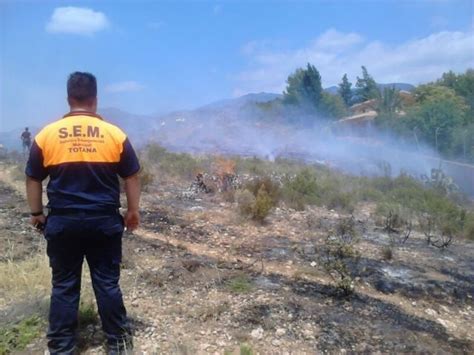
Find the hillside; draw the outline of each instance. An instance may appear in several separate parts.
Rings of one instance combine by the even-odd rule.
[[[405,83],[377,83],[377,87],[382,90],[387,87],[410,92],[414,90],[415,86],[411,84]],[[324,89],[327,93],[336,94],[338,93],[339,86],[332,86],[330,87]],[[353,88],[352,90],[355,95],[355,89]]]
[[[330,121],[297,107],[285,107],[277,111],[267,109],[260,104],[281,98],[281,94],[263,93],[249,94],[238,98],[219,101],[193,110],[178,111],[162,115],[138,115],[112,108],[99,109],[99,113],[106,119],[116,124],[126,131],[134,145],[139,149],[151,142],[156,142],[171,150],[184,152],[234,154],[245,156],[256,156],[272,160],[280,156],[291,157],[305,161],[322,163],[358,175],[379,175],[388,173],[384,167],[388,166],[391,174],[395,176],[403,171],[417,177],[430,175],[433,169],[442,168],[465,191],[472,194],[472,166],[442,161],[432,148],[401,140],[396,137],[383,135],[376,131],[372,131],[370,140],[348,131],[338,132]],[[0,134],[0,143],[8,148],[19,149],[19,130]],[[399,89],[410,89],[409,84],[397,84]],[[300,124],[305,121],[312,124]],[[38,128],[31,128],[34,133]]]
[[[255,160],[237,160],[228,191],[222,191],[222,167],[233,166],[218,158],[208,157],[210,164],[188,157],[150,151],[144,163],[154,179],[145,186],[141,205],[142,227],[133,234],[125,234],[122,273],[122,286],[125,302],[134,327],[136,351],[140,353],[213,354],[255,354],[336,352],[376,353],[472,353],[474,344],[471,326],[474,315],[473,292],[473,244],[459,237],[444,251],[427,242],[422,230],[416,226],[404,242],[405,227],[387,230],[385,220],[370,197],[354,202],[353,210],[338,189],[358,182],[316,167],[319,183],[340,202],[330,206],[331,194],[324,204],[308,204],[304,210],[293,209],[283,198],[261,223],[247,218],[238,211],[241,203],[239,192],[254,179],[267,175],[279,186],[284,183],[281,173],[302,171],[303,166],[272,163]],[[29,353],[41,353],[45,347],[44,333],[50,283],[44,239],[29,226],[20,167],[10,161],[2,161],[0,181],[0,245],[6,252],[0,261],[0,351],[16,349]],[[80,314],[80,349],[87,354],[103,354],[103,338],[89,280],[85,269]],[[332,240],[345,240],[344,255],[340,261],[349,272],[326,262],[331,259]],[[353,293],[343,295],[344,284],[338,282],[337,272],[341,272],[352,281]],[[204,183],[215,190],[207,191],[193,176],[196,167],[204,168]],[[392,181],[394,194],[398,183],[403,192],[412,185],[403,181]],[[371,196],[377,188],[374,180]]]

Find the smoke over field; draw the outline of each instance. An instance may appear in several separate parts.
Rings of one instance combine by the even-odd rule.
[[[433,150],[425,146],[402,140],[382,133],[371,127],[360,128],[342,127],[337,123],[308,113],[302,109],[282,107],[267,109],[262,105],[261,100],[268,100],[267,94],[256,94],[203,107],[196,110],[179,112],[157,117],[130,117],[117,112],[103,114],[122,125],[131,135],[133,140],[141,146],[149,142],[155,142],[175,151],[198,153],[211,153],[258,157],[271,160],[278,158],[287,158],[326,165],[353,174],[367,176],[389,175],[394,176],[405,173],[417,178],[430,177],[433,169],[441,169],[448,175],[453,177],[455,182],[465,191],[473,195],[474,168],[468,165],[462,165],[442,160]]]

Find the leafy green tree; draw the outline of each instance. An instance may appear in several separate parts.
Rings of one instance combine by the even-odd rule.
[[[451,154],[454,156],[461,157],[465,160],[474,161],[474,122],[465,126],[461,126],[457,127],[453,130],[452,137],[452,141]]]
[[[454,90],[456,94],[464,98],[467,105],[469,105],[471,117],[474,117],[474,69],[467,69],[464,74],[458,74],[458,75],[451,71],[444,73],[440,79],[435,84],[440,85],[450,88]]]
[[[379,90],[375,81],[371,75],[368,72],[365,66],[362,66],[362,77],[357,77],[356,87],[356,91],[357,101],[361,102],[376,98]]]
[[[312,65],[308,63],[306,69],[299,68],[292,74],[288,77],[286,90],[284,92],[284,102],[292,104],[308,105],[318,109],[322,98],[322,93],[323,91],[321,81],[321,77],[317,69]]]
[[[325,92],[323,92],[321,101],[319,109],[319,112],[326,117],[333,119],[338,119],[343,117],[347,115],[348,111],[344,101],[339,95],[335,95]]]
[[[400,91],[394,87],[385,87],[383,91],[379,91],[376,98],[376,104],[375,108],[377,112],[377,116],[375,120],[376,124],[380,127],[387,129],[395,129],[396,124],[398,119],[398,111],[400,111],[402,107],[402,101],[400,95]]]
[[[418,86],[413,93],[417,104],[423,104],[429,101],[449,100],[454,102],[458,105],[463,107],[463,109],[467,109],[465,102],[465,100],[456,94],[454,90],[445,86],[438,85],[434,84],[426,84]]]
[[[339,86],[338,90],[339,94],[342,98],[346,106],[350,106],[352,101],[352,97],[353,95],[351,87],[352,87],[352,83],[348,81],[347,74],[343,75],[341,83],[340,82],[338,86]]]
[[[376,105],[376,111],[379,113],[387,114],[391,116],[394,116],[396,112],[402,108],[402,101],[400,95],[400,91],[393,86],[391,87],[385,87],[382,91],[378,91],[376,99],[377,100]]]
[[[447,154],[452,151],[452,136],[456,128],[462,126],[465,120],[466,110],[465,105],[461,105],[455,100],[447,98],[442,98],[438,100],[429,99],[417,106],[408,113],[407,116],[400,119],[400,124],[403,124],[402,130],[409,134],[415,130],[419,138],[437,149],[439,152]]]

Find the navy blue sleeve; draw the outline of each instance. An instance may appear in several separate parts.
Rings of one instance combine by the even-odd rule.
[[[125,178],[129,177],[139,172],[140,168],[139,162],[135,152],[127,137],[123,144],[123,150],[120,157],[120,161],[118,165],[118,173],[120,177]]]
[[[28,161],[26,165],[25,172],[26,175],[34,179],[39,181],[43,181],[49,174],[48,170],[44,166],[44,159],[43,154],[41,148],[37,144],[35,140],[31,147]]]

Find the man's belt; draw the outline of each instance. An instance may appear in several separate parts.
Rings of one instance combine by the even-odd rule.
[[[73,215],[102,216],[114,215],[119,214],[119,209],[115,208],[95,210],[84,209],[72,208],[48,208],[48,215],[56,215],[71,216]]]

